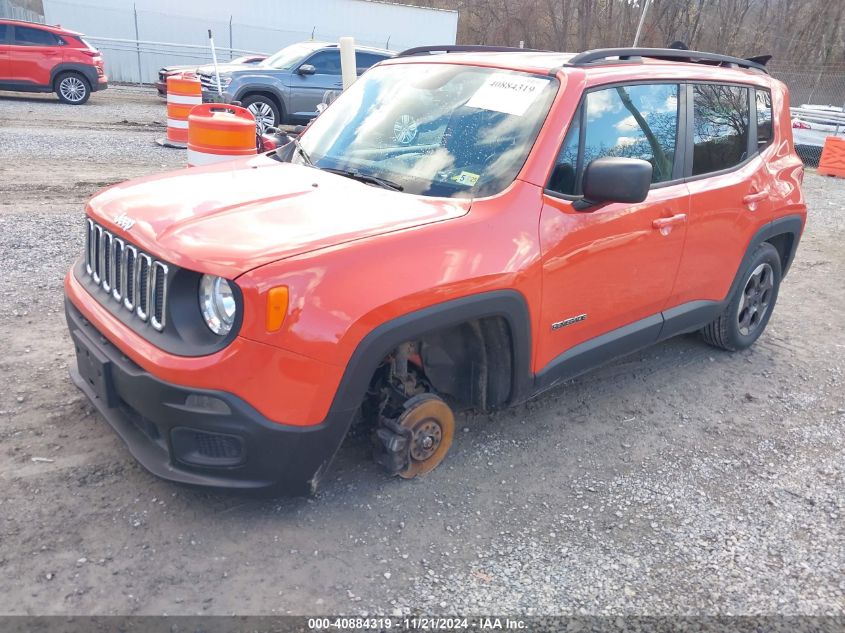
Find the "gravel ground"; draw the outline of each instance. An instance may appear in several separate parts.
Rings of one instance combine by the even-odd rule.
[[[61,277],[81,248],[83,204],[91,194],[108,183],[185,164],[184,152],[159,148],[153,140],[163,135],[164,105],[150,89],[116,87],[94,95],[86,107],[62,106],[52,96],[0,96],[0,249],[5,274],[0,279],[0,374],[5,385],[0,403],[0,614],[317,614],[324,613],[721,614],[845,614],[845,340],[841,334],[845,319],[845,181],[808,174],[804,185],[810,206],[809,225],[768,330],[753,349],[735,355],[714,350],[693,336],[678,338],[609,365],[517,408],[494,415],[464,415],[457,420],[461,431],[448,459],[429,476],[409,482],[385,477],[368,459],[366,441],[354,437],[346,443],[318,498],[306,500],[258,500],[186,489],[156,480],[142,469],[66,377],[74,358],[62,315]]]

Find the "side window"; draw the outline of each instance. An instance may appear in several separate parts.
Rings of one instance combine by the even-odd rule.
[[[340,53],[338,49],[321,51],[310,57],[305,63],[313,65],[316,70],[316,74],[337,75],[341,75]]]
[[[673,172],[678,123],[678,84],[647,84],[615,87],[588,92],[579,109],[586,108],[582,131],[580,121],[574,118],[557,159],[548,188],[559,193],[573,195],[580,193],[580,178],[586,165],[596,159],[604,157],[623,157],[647,160],[653,167],[652,183],[671,181]],[[583,134],[582,151],[578,151],[581,133]]]
[[[693,85],[693,125],[694,145],[692,175],[700,175],[730,168],[744,161],[748,156],[749,114],[749,89],[743,87],[713,84]]]
[[[6,42],[7,36],[7,32],[8,30],[7,25],[3,24],[0,24],[0,44],[5,44]]]
[[[576,195],[576,179],[578,164],[578,156],[582,111],[580,105],[574,115],[559,153],[547,188],[560,194],[571,195]]]
[[[373,66],[387,58],[383,56],[359,51],[356,54],[356,67],[359,74]]]
[[[15,26],[15,43],[20,45],[43,46],[55,46],[59,44],[59,38],[51,33],[42,29],[31,28],[27,27]]]
[[[768,90],[756,89],[756,108],[757,130],[757,137],[758,151],[763,149],[773,142],[772,105],[772,99],[771,94]]]

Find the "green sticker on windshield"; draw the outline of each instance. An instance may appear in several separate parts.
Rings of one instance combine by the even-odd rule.
[[[463,171],[457,175],[452,177],[453,181],[459,184],[470,186],[474,186],[478,181],[480,177],[478,174],[472,173],[467,171]]]

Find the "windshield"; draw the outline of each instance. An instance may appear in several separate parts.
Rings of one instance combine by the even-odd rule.
[[[317,168],[343,170],[357,176],[370,176],[390,181],[407,192],[431,196],[454,197],[475,197],[496,194],[512,182],[521,168],[545,118],[558,85],[555,79],[499,69],[447,64],[404,64],[375,67],[364,74],[327,110],[317,118],[302,136],[301,148]]]
[[[270,67],[276,69],[292,70],[305,56],[311,53],[315,50],[313,46],[305,44],[293,44],[282,49],[266,59],[260,65],[266,67]]]

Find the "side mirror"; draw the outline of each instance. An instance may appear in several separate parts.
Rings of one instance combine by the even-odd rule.
[[[297,69],[297,73],[302,76],[308,76],[316,74],[316,69],[313,65],[309,64],[303,64]]]
[[[582,181],[583,198],[575,202],[573,206],[577,210],[582,211],[601,204],[613,202],[626,203],[637,203],[646,200],[651,184],[653,167],[649,162],[639,159],[611,157],[592,160],[584,170]]]

